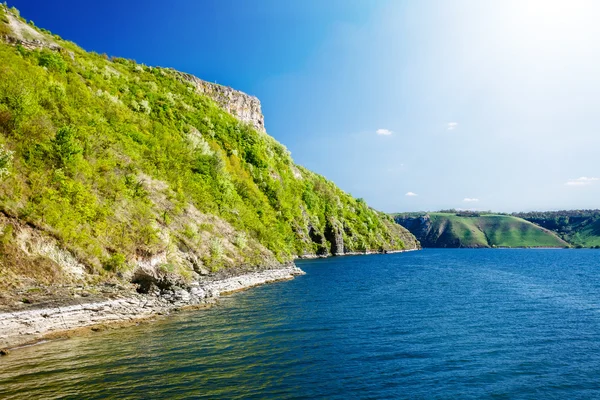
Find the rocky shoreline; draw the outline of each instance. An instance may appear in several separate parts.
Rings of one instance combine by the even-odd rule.
[[[370,255],[374,255],[381,254],[379,255],[388,254],[392,254],[416,251],[420,250],[420,248],[415,248],[413,249],[394,250],[376,251],[352,252],[337,253],[333,256],[337,257],[350,256]],[[330,255],[305,254],[297,257],[299,259],[311,259],[326,258],[333,257]]]
[[[67,337],[79,330],[92,331],[101,329],[107,325],[128,325],[185,308],[201,308],[214,304],[220,296],[243,290],[263,284],[292,279],[305,273],[292,263],[278,268],[262,270],[231,277],[192,283],[185,287],[175,287],[168,290],[157,291],[147,294],[130,293],[123,297],[72,305],[48,307],[0,313],[0,354],[5,354],[10,349],[46,340]]]

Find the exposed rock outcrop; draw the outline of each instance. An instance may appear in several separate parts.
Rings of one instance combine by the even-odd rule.
[[[266,132],[264,122],[264,117],[261,110],[261,104],[258,98],[255,97],[229,87],[202,80],[193,75],[176,71],[177,70],[171,70],[184,81],[194,85],[198,93],[208,96],[212,99],[225,110],[243,122],[250,123],[257,131]]]
[[[41,34],[22,20],[20,19],[9,10],[6,7],[4,12],[8,20],[8,24],[12,33],[4,38],[10,43],[20,45],[29,50],[41,49],[46,48],[56,51],[61,50],[60,46],[46,36]]]
[[[330,245],[330,251],[332,255],[344,255],[344,249],[343,226],[338,221],[333,219],[329,219],[326,226],[325,233],[325,238],[329,241]]]
[[[313,244],[315,249],[314,253],[307,253],[300,256],[302,258],[309,258],[335,256],[367,254],[388,253],[416,250],[421,249],[419,241],[408,230],[401,226],[390,221],[385,220],[384,222],[389,230],[402,241],[401,245],[404,250],[391,250],[399,244],[392,238],[386,240],[387,243],[379,248],[362,248],[356,249],[356,245],[352,241],[353,233],[348,229],[346,229],[342,223],[334,218],[329,218],[326,224],[324,232],[322,232],[311,222],[307,222],[308,230],[308,238]]]
[[[319,229],[312,224],[308,224],[308,233],[310,240],[316,245],[315,256],[325,256],[329,255],[329,250],[324,234],[318,230]]]
[[[396,216],[395,221],[403,226],[413,233],[416,237],[421,238],[426,238],[432,228],[432,224],[430,216],[427,214],[423,215],[417,216],[416,217]]]
[[[261,132],[266,132],[260,101],[257,97],[246,94],[233,88],[202,80],[193,75],[170,69],[180,78],[184,81],[193,84],[197,92],[207,96],[214,100],[219,106],[243,122],[251,124],[255,129]],[[3,6],[5,14],[8,20],[8,25],[11,31],[10,35],[5,35],[4,38],[10,44],[23,46],[26,50],[46,49],[57,51],[64,51],[62,47],[55,43],[49,35],[43,35],[14,14],[7,8]],[[68,55],[72,58],[75,56],[69,50]]]

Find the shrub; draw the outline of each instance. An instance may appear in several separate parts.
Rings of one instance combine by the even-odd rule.
[[[4,145],[0,145],[0,179],[4,178],[10,174],[10,169],[12,164],[13,156],[14,152],[9,150],[5,149]]]
[[[246,234],[242,232],[237,234],[236,235],[233,242],[237,247],[243,250],[247,245],[247,239]]]
[[[223,253],[223,246],[222,242],[220,238],[213,237],[210,242],[209,247],[210,254],[213,261],[217,261],[222,257]]]
[[[6,15],[4,7],[0,6],[0,23],[8,24],[9,22],[9,20],[7,16]]]
[[[209,223],[200,223],[198,226],[198,228],[202,231],[203,231],[211,233],[214,231],[214,225],[213,225]]]
[[[105,269],[112,272],[120,272],[124,270],[126,266],[126,257],[122,254],[117,252],[112,255],[105,261],[104,266]]]
[[[82,152],[82,149],[75,137],[75,131],[73,128],[65,126],[65,127],[60,128],[53,140],[53,146],[60,168],[69,165],[74,160],[76,156]]]
[[[158,268],[159,271],[164,274],[171,273],[173,273],[175,269],[175,268],[172,264],[168,263],[166,264],[160,264]]]
[[[182,232],[183,235],[189,239],[195,239],[197,235],[196,231],[194,229],[191,225],[186,225]]]
[[[4,245],[5,245],[11,242],[13,238],[13,226],[10,224],[8,224],[3,227],[1,234],[0,232],[0,243]]]
[[[63,73],[67,71],[67,65],[63,58],[58,53],[52,52],[48,50],[44,50],[39,53],[38,58],[38,62],[40,66],[45,67],[49,70],[51,70]]]

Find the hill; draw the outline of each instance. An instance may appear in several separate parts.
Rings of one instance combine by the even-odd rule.
[[[151,276],[154,282],[190,282],[210,274],[229,274],[286,263],[298,257],[373,251],[378,252],[418,248],[418,243],[408,231],[394,223],[392,219],[347,194],[321,176],[295,164],[288,150],[265,132],[259,99],[172,69],[142,65],[132,60],[91,53],[21,18],[17,10],[0,5],[0,227],[0,288],[5,290],[42,284],[55,285],[114,280],[140,282],[140,276]]]
[[[600,248],[600,210],[565,210],[561,211],[539,212],[517,213],[512,215],[522,218],[539,225],[554,232],[566,241],[577,247],[589,247]]]
[[[440,213],[411,213],[394,215],[395,221],[409,230],[416,236],[424,247],[446,247],[450,248],[467,247],[473,248],[486,247],[565,247],[569,245],[552,232],[525,220],[514,216],[489,214],[484,215],[464,213]]]

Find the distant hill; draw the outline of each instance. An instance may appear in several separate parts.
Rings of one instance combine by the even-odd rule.
[[[472,213],[433,212],[435,213],[407,213],[394,215],[395,221],[406,228],[418,238],[423,247],[452,248],[466,247],[471,248],[502,247],[569,247],[568,243],[559,237],[556,233],[516,216],[492,214],[481,215]]]
[[[552,231],[556,233],[564,240],[576,247],[600,247],[600,210],[565,210],[561,211],[517,213],[512,216],[520,217]]]

